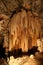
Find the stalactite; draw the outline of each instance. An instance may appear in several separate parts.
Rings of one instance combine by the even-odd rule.
[[[12,43],[11,43],[13,48],[16,49],[17,49],[21,48],[23,52],[27,52],[29,48],[30,49],[33,47],[31,46],[36,46],[36,41],[38,37],[39,39],[40,27],[40,21],[38,16],[36,17],[34,17],[32,13],[31,12],[31,11],[26,12],[25,10],[21,10],[21,12],[19,12],[12,17],[11,21],[10,25],[11,23],[11,26],[9,26],[11,30],[10,33],[10,35],[13,35],[13,38],[9,40],[12,40],[13,39]],[[10,44],[10,43],[9,42],[9,44]]]

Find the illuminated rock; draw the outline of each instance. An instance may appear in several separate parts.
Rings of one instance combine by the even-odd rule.
[[[37,39],[37,43],[38,49],[40,52],[43,52],[43,39]]]
[[[39,35],[41,34],[39,34],[41,31],[40,19],[39,18],[36,12],[35,14],[34,11],[32,15],[31,11],[27,11],[26,13],[26,11],[22,9],[21,12],[19,12],[12,17],[9,27],[10,30],[8,31],[10,32],[9,39],[9,50],[11,51],[13,49],[17,49],[21,48],[23,52],[27,52],[29,48],[30,50],[32,47],[37,45],[36,42],[37,38],[39,38]]]
[[[30,58],[34,58],[34,55],[30,55]]]

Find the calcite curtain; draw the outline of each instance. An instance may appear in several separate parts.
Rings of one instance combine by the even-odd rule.
[[[33,46],[37,46],[37,43],[36,42],[39,37],[40,39],[40,35],[41,29],[40,20],[38,14],[34,12],[32,13],[31,11],[27,11],[23,9],[20,9],[22,10],[17,13],[15,13],[15,15],[11,18],[9,26],[9,33],[10,31],[9,40],[9,51],[13,50],[14,49],[20,49],[21,48],[23,52],[27,52],[29,50],[27,49],[31,49]]]

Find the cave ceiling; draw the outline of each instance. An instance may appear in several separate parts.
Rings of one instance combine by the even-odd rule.
[[[39,17],[43,19],[43,14],[42,16],[43,12],[43,0],[0,0],[0,14],[5,14],[11,16],[13,12],[14,11],[20,8],[20,5],[21,7],[23,3],[26,3],[31,5],[31,10],[37,12],[39,12],[37,13],[41,16]]]

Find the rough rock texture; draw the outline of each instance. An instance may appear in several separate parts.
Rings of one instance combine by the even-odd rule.
[[[4,13],[10,15],[11,15],[13,11],[15,11],[18,7],[19,9],[21,5],[22,7],[22,4],[26,3],[31,5],[31,10],[33,11],[37,11],[35,12],[41,13],[41,10],[43,13],[43,0],[0,0],[0,13]],[[42,15],[41,14],[41,16],[42,16]]]
[[[28,7],[29,3],[31,5],[29,6],[31,11],[36,12],[39,14],[39,18],[41,18],[42,20],[41,24],[42,26],[42,31],[43,33],[43,0],[0,0],[0,15],[1,13],[4,14],[9,15],[9,17],[11,17],[13,13],[14,15],[17,10],[22,8],[23,7],[29,9]]]
[[[9,61],[9,65],[43,65],[43,55],[42,55],[38,53],[36,58],[34,55],[33,55],[20,57],[16,58],[16,59],[12,56],[11,56]],[[41,58],[41,56],[42,56],[42,57]]]
[[[43,37],[43,1],[42,0],[0,0],[0,16],[1,18],[0,18],[0,21],[2,21],[2,22],[0,22],[0,23],[2,23],[2,26],[5,26],[3,27],[5,29],[4,32],[5,33],[5,30],[6,30],[6,21],[5,18],[4,18],[5,16],[3,16],[1,14],[5,14],[5,15],[8,15],[10,19],[11,17],[10,22],[10,23],[12,18],[13,18],[13,14],[15,16],[15,13],[17,15],[17,18],[19,16],[20,19],[20,15],[19,12],[21,12],[22,9],[26,11],[26,13],[24,14],[24,17],[25,19],[24,20],[21,18],[24,21],[25,20],[27,21],[27,19],[29,19],[31,21],[31,17],[30,17],[32,15],[32,17],[34,17],[34,14],[36,16],[36,19],[35,20],[37,19],[37,15],[40,20],[41,27],[42,31],[40,33],[42,38]],[[30,22],[30,26],[32,26],[33,27],[34,26],[34,23],[32,24],[32,22]],[[5,38],[5,41],[6,41],[7,37],[6,37],[8,34],[4,34],[5,37],[4,38]],[[36,24],[36,28],[37,28],[37,27],[39,24],[37,23],[37,20],[35,24]],[[27,11],[30,11],[31,13],[28,15],[27,13]],[[3,21],[5,21],[4,24]],[[16,18],[14,17],[14,19]],[[3,20],[3,18],[5,19]],[[17,19],[17,21],[19,20]],[[7,46],[6,44],[5,46]],[[38,14],[35,13],[38,13]],[[29,17],[26,16],[29,16]],[[38,31],[39,29],[38,30],[36,29]],[[25,15],[25,14],[27,14]],[[26,18],[28,18],[26,19]],[[40,36],[38,35],[38,36]],[[18,14],[19,14],[19,15]],[[23,15],[23,14],[22,14]],[[30,16],[29,16],[30,15]],[[2,17],[1,16],[2,16]],[[30,18],[29,17],[30,17]],[[33,20],[33,19],[32,19]],[[16,21],[16,20],[15,20]],[[34,22],[34,21],[33,21]],[[8,23],[8,22],[7,22]],[[17,22],[18,23],[18,22]],[[27,22],[26,23],[27,23]],[[37,24],[36,24],[37,23]],[[38,25],[37,24],[38,24]],[[39,27],[40,27],[40,26]],[[31,27],[30,27],[31,28]],[[36,32],[37,33],[37,32]],[[11,36],[12,37],[12,36]],[[8,41],[7,41],[8,42]],[[6,42],[5,42],[6,43]]]

